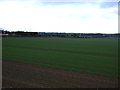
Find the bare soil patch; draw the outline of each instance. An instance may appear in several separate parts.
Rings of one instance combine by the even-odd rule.
[[[2,78],[3,79],[2,84],[3,88],[117,88],[118,86],[118,79],[116,78],[107,77],[103,76],[96,75],[84,73],[79,72],[71,71],[60,69],[48,67],[35,65],[31,64],[22,63],[13,61],[3,60],[2,63],[2,70],[3,68],[2,75],[3,75]]]

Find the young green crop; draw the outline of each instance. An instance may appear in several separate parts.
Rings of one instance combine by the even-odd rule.
[[[12,37],[14,38],[3,38],[3,60],[10,60],[27,63],[35,64],[40,65],[47,66],[64,69],[69,70],[94,74],[108,76],[113,77],[117,77],[118,69],[118,61],[117,57],[118,51],[118,40],[115,38],[92,38],[88,39],[74,38],[38,38],[40,37],[28,38],[18,38]]]

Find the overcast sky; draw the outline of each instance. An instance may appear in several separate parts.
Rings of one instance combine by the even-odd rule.
[[[57,1],[59,2],[55,2],[55,0],[51,2],[44,2],[41,0],[0,0],[0,28],[11,31],[24,31],[51,32],[70,32],[89,33],[118,33],[118,4],[117,0],[114,0],[114,2],[104,2],[107,0],[99,0],[96,2],[88,2],[89,0],[83,1],[85,2],[80,2],[71,0],[71,2],[65,1],[60,2],[60,0]]]

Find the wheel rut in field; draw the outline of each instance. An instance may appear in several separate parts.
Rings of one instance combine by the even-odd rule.
[[[34,47],[35,48],[31,47],[20,46],[10,45],[5,45],[2,47],[8,47],[21,48],[30,49],[34,50],[38,50],[49,51],[60,52],[71,53],[82,54],[91,55],[100,56],[113,57],[118,57],[116,55],[103,53],[89,52],[77,51],[67,50],[53,49],[42,48],[38,48]]]

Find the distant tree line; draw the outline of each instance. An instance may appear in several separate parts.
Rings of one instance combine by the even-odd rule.
[[[5,30],[6,31],[2,30],[2,34],[4,34],[1,36],[6,37],[34,37],[38,36],[38,32],[30,32],[18,31],[12,31],[12,32]]]
[[[98,38],[113,37],[120,37],[120,34],[118,33],[114,34],[110,34],[96,33],[56,33],[52,32],[54,33],[46,32],[31,32],[17,31],[12,31],[12,32],[5,30],[0,30],[1,33],[0,34],[2,37],[57,37],[72,38]]]

